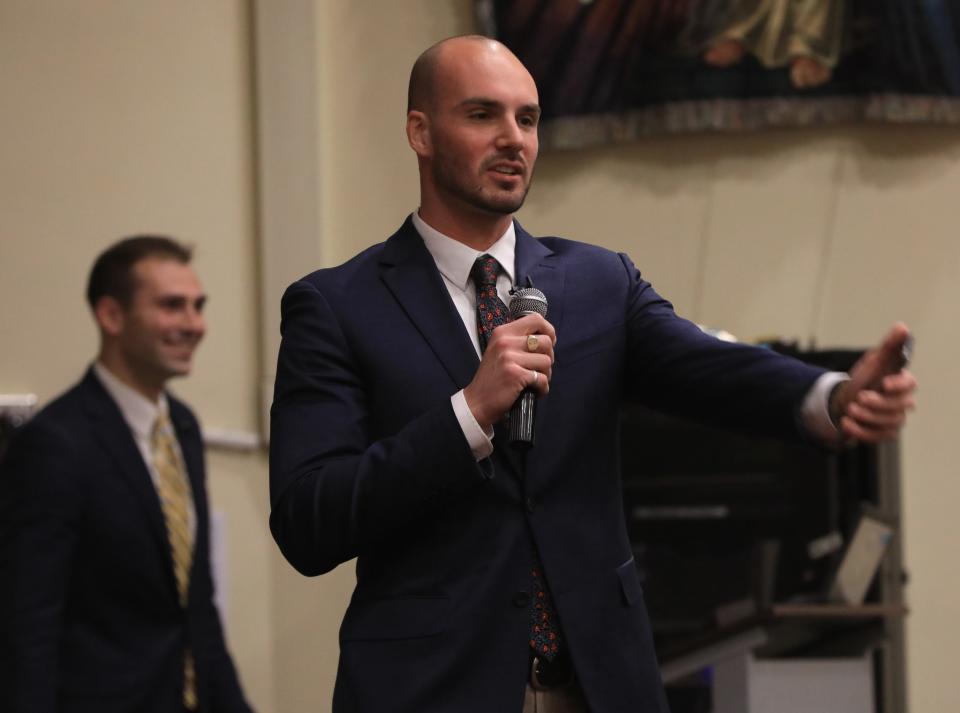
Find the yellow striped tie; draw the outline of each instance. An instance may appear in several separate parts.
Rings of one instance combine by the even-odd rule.
[[[152,461],[157,474],[157,487],[170,544],[180,604],[185,608],[188,601],[189,581],[193,555],[193,538],[189,522],[191,492],[184,465],[174,441],[175,436],[167,414],[162,411],[157,418],[151,436]],[[185,653],[185,676],[183,696],[184,706],[189,710],[195,710],[197,706],[195,672],[192,654],[188,647]]]

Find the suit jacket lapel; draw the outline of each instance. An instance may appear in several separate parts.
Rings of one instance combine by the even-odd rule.
[[[193,420],[184,406],[170,397],[168,392],[168,402],[170,406],[170,416],[183,457],[191,489],[192,498],[197,520],[197,532],[201,532],[201,526],[206,517],[205,502],[203,495],[203,446],[201,436]]]
[[[565,273],[564,268],[552,250],[545,246],[541,241],[534,238],[515,222],[516,236],[516,283],[518,287],[527,287],[528,280],[546,296],[548,307],[547,318],[557,332],[558,340],[562,339],[562,324],[564,301],[564,285]],[[535,466],[536,459],[531,457],[540,449],[547,447],[545,440],[547,436],[540,427],[544,420],[545,411],[549,408],[549,394],[537,400],[537,410],[534,435],[534,447],[523,456],[525,470],[529,470]]]
[[[516,275],[515,279],[517,287],[526,287],[528,278],[533,286],[544,293],[548,302],[547,318],[555,328],[559,336],[563,313],[564,279],[564,268],[553,252],[539,240],[534,238],[515,222],[516,237],[515,264]]]
[[[193,591],[195,577],[200,561],[208,557],[209,547],[209,510],[204,487],[204,457],[202,435],[187,408],[167,394],[170,407],[170,416],[181,451],[190,484],[195,516],[195,535],[193,543],[193,554],[189,590]],[[178,586],[172,569],[174,587]],[[170,552],[171,569],[173,567],[173,558]]]
[[[430,254],[409,218],[400,230],[387,241],[381,259],[382,279],[438,358],[458,389],[466,386],[473,377],[479,363],[475,350]]]
[[[172,575],[172,562],[167,543],[166,529],[157,492],[149,472],[128,425],[118,407],[106,391],[93,372],[89,370],[81,383],[83,388],[85,407],[94,424],[93,430],[101,445],[114,461],[119,475],[135,493],[141,506],[148,525],[157,537],[166,558],[171,561],[170,571]]]

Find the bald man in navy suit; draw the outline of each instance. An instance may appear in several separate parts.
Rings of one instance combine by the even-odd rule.
[[[529,188],[538,149],[539,100],[533,78],[506,46],[471,35],[440,42],[420,56],[411,73],[406,137],[419,162],[421,203],[393,236],[338,267],[318,271],[292,284],[282,299],[282,340],[271,416],[271,529],[284,555],[299,571],[312,577],[356,557],[357,584],[340,631],[340,661],[333,702],[334,712],[661,712],[667,709],[642,593],[624,521],[619,469],[619,404],[628,399],[673,413],[786,437],[883,439],[895,436],[912,401],[913,379],[896,361],[908,331],[900,324],[848,374],[831,374],[761,349],[718,341],[676,315],[624,255],[556,237],[533,238],[513,218]],[[511,446],[502,419],[525,388],[538,395],[533,447]],[[546,294],[549,314],[502,319],[510,288],[530,283]]]

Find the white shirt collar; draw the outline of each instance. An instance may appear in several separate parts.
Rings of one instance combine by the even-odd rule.
[[[141,438],[148,439],[159,414],[168,412],[168,404],[165,394],[161,393],[157,403],[152,402],[141,394],[123,382],[113,374],[102,363],[98,361],[93,364],[93,371],[109,394],[117,404],[125,420],[135,434]]]
[[[414,225],[432,256],[440,272],[453,284],[463,290],[467,288],[471,270],[477,258],[483,254],[488,254],[497,259],[509,279],[511,285],[515,283],[514,272],[516,236],[513,220],[503,234],[487,251],[478,251],[438,231],[429,225],[414,211],[411,216]]]

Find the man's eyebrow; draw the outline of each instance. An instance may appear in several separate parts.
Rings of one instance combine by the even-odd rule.
[[[502,102],[486,97],[479,96],[477,97],[469,97],[459,102],[458,106],[462,107],[467,106],[477,106],[490,109],[499,108],[503,107]],[[527,104],[520,107],[520,111],[524,113],[533,113],[538,115],[542,112],[539,104]]]
[[[158,296],[157,299],[162,302],[204,302],[208,301],[209,296],[205,293],[193,297],[180,293],[163,293]]]
[[[482,97],[469,97],[459,102],[458,106],[480,106],[489,108],[502,107],[501,103],[493,99]]]

